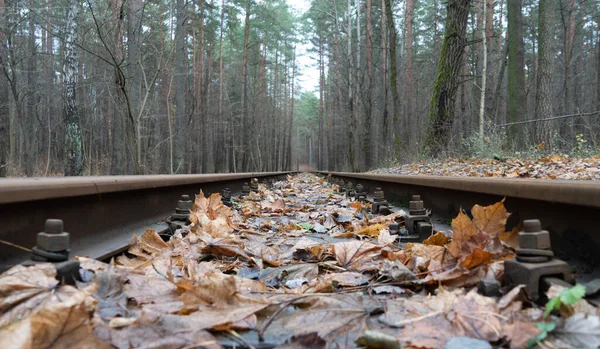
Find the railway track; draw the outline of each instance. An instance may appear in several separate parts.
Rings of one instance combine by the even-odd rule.
[[[420,195],[426,207],[442,221],[456,216],[461,208],[467,210],[476,204],[485,206],[506,198],[505,205],[508,211],[512,213],[506,227],[511,228],[528,219],[540,219],[543,229],[550,232],[553,249],[559,257],[568,260],[583,260],[588,268],[600,265],[600,256],[597,252],[600,246],[600,230],[598,222],[600,215],[600,183],[591,181],[542,180],[460,177],[387,175],[339,172],[321,172],[319,174],[332,176],[354,184],[362,184],[367,193],[373,193],[378,186],[383,189],[386,198],[406,206],[412,195]]]
[[[450,286],[438,300],[444,299],[457,287],[452,307],[470,297],[497,297],[518,284],[531,299],[544,305],[550,286],[571,287],[574,275],[585,285],[584,277],[597,278],[597,236],[594,223],[600,208],[600,185],[590,182],[534,181],[320,172],[330,183],[305,173],[267,187],[253,188],[250,198],[234,199],[232,211],[222,205],[231,204],[226,195],[221,202],[206,200],[190,211],[197,224],[178,231],[167,244],[154,233],[142,234],[149,227],[161,234],[169,229],[167,217],[172,217],[180,195],[220,192],[227,187],[248,196],[250,188],[241,186],[252,178],[279,179],[288,172],[213,175],[14,179],[0,182],[0,239],[22,246],[32,247],[47,218],[60,218],[71,235],[70,254],[103,260],[131,249],[117,259],[114,270],[103,272],[106,264],[85,258],[55,263],[61,281],[66,282],[65,275],[80,275],[82,283],[116,281],[128,284],[118,291],[128,308],[159,313],[181,326],[171,335],[172,323],[156,324],[152,318],[111,315],[111,329],[105,328],[108,318],[94,324],[96,339],[112,343],[116,340],[138,341],[137,330],[156,327],[183,342],[182,335],[207,336],[215,346],[273,348],[293,340],[292,333],[319,333],[319,339],[344,344],[359,342],[362,329],[347,331],[360,323],[395,335],[386,339],[396,343],[416,334],[439,342],[429,347],[440,347],[448,338],[409,326],[432,317],[444,323],[452,321],[438,310],[414,314],[414,309],[429,309],[435,283]],[[539,239],[528,248],[525,234],[519,234],[519,248],[510,249],[510,260],[498,257],[510,248],[503,245],[493,261],[465,264],[475,253],[452,257],[447,240],[440,245],[410,244],[411,231],[432,233],[432,221],[436,230],[462,209],[477,204],[492,207],[501,199],[512,214],[507,229],[526,219],[523,230],[552,236],[552,250]],[[2,243],[0,253],[4,268],[31,258],[31,254]],[[474,303],[469,299],[464,319],[473,319],[471,337],[479,338],[482,311],[470,308]],[[189,290],[195,296],[191,314],[175,313]],[[575,259],[584,261],[589,271],[573,275],[571,268]],[[485,321],[505,319],[496,326],[515,326],[508,317],[485,317]],[[190,265],[198,267],[193,280],[181,271]],[[524,344],[524,340],[498,330],[507,341]],[[444,250],[441,260],[421,249]],[[46,232],[57,231],[58,222],[49,222]],[[501,281],[493,271],[501,264],[503,272]],[[595,292],[588,299],[591,304],[600,304]],[[416,265],[427,259],[427,272]],[[462,240],[457,229],[451,243]],[[172,264],[173,257],[180,258],[181,266]],[[497,341],[496,335],[489,335],[484,341]],[[225,224],[217,223],[226,216],[232,219]],[[554,258],[554,252],[569,263]],[[141,237],[129,242],[133,233]],[[117,337],[104,336],[108,330]],[[530,331],[525,340],[536,335]],[[99,304],[94,312],[103,311]]]
[[[36,233],[42,229],[47,218],[61,218],[71,238],[71,254],[104,259],[125,251],[132,234],[141,234],[149,227],[161,232],[168,229],[165,219],[173,213],[181,195],[194,195],[202,189],[206,193],[219,192],[228,187],[239,192],[243,183],[254,177],[264,179],[285,175],[289,172],[194,175],[114,176],[101,177],[5,179],[0,182],[0,239],[28,248],[35,245]],[[321,172],[319,173],[364,185],[366,193],[373,193],[378,186],[383,189],[387,198],[404,207],[414,194],[421,195],[426,208],[430,209],[440,222],[456,216],[461,208],[467,209],[475,204],[487,205],[506,198],[505,204],[511,215],[507,227],[513,227],[525,219],[540,219],[542,228],[550,232],[555,252],[563,259],[578,258],[593,266],[600,264],[600,257],[597,253],[600,243],[597,219],[600,209],[600,183],[587,181],[535,180],[457,177],[385,175],[339,172]],[[0,270],[29,258],[26,252],[0,243]]]
[[[36,244],[36,233],[43,230],[45,219],[54,218],[63,219],[65,231],[70,233],[70,254],[89,257],[102,260],[125,251],[133,234],[141,235],[147,227],[162,232],[168,229],[165,219],[175,212],[178,200],[184,195],[189,195],[192,199],[201,189],[206,193],[219,192],[228,186],[234,192],[240,192],[243,182],[249,182],[251,178],[268,179],[283,176],[289,172],[252,173],[189,175],[113,176],[97,177],[5,179],[0,181],[0,239],[22,247],[31,248]],[[4,270],[13,265],[28,259],[29,254],[20,249],[4,244],[0,244],[0,270]]]

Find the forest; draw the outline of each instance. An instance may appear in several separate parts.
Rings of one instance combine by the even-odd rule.
[[[186,0],[0,0],[0,176],[31,176],[207,173],[309,169],[361,171],[433,157],[438,158],[560,152],[597,153],[600,140],[600,0]]]

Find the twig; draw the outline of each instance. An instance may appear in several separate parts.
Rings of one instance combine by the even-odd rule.
[[[308,296],[303,296],[301,297],[295,298],[291,300],[281,303],[279,309],[272,314],[267,320],[261,329],[258,333],[259,339],[262,342],[264,339],[263,335],[266,330],[278,315],[288,306],[292,304],[296,301],[303,298],[307,297]]]
[[[31,253],[32,251],[32,250],[16,244],[3,240],[0,240],[0,243],[8,245],[22,250]]]
[[[409,324],[407,323],[417,322],[425,319],[431,317],[436,316],[443,313],[443,311],[438,311],[432,313],[415,318],[402,321],[395,323],[394,324],[395,327],[402,325]]]
[[[493,326],[487,321],[484,320],[479,318],[462,313],[459,312],[458,314],[462,316],[464,316],[471,319],[480,321],[487,325],[492,329],[493,329],[496,335],[499,336],[500,336],[500,332]]]
[[[250,344],[241,336],[234,330],[231,329],[227,331],[229,333],[236,338],[243,344],[247,347],[251,349],[256,349],[255,347]]]

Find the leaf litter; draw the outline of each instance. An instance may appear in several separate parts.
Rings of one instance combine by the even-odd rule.
[[[514,257],[514,232],[504,232],[508,216],[503,201],[486,207],[474,206],[471,218],[462,212],[452,221],[453,237],[438,231],[423,243],[407,243],[401,247],[387,229],[390,223],[404,221],[401,211],[377,217],[368,214],[368,203],[356,202],[336,193],[326,179],[309,174],[298,174],[269,186],[260,184],[258,193],[234,201],[232,208],[223,205],[219,194],[197,194],[191,214],[192,225],[179,229],[167,243],[153,230],[132,238],[128,252],[106,263],[80,257],[82,281],[75,286],[59,285],[52,265],[16,266],[0,275],[0,348],[219,348],[223,347],[336,348],[358,347],[389,348],[443,348],[450,340],[459,341],[466,337],[491,343],[496,347],[521,348],[542,332],[536,323],[542,320],[543,311],[529,305],[519,285],[499,299],[479,295],[475,287],[482,278],[503,279],[503,260]],[[598,323],[598,309],[587,303],[575,303],[561,308],[564,319],[554,335],[565,345],[579,346],[594,342]],[[549,297],[561,290],[550,289]]]

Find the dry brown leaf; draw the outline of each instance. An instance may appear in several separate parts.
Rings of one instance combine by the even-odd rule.
[[[398,237],[398,235],[391,235],[389,230],[387,229],[381,229],[378,237],[377,238],[378,244],[383,245],[392,245],[394,242]]]
[[[356,212],[360,212],[362,209],[362,203],[360,201],[356,201],[349,204],[349,207],[353,208]]]
[[[459,258],[463,253],[463,244],[479,232],[477,228],[466,214],[463,213],[461,208],[460,212],[456,218],[452,220],[452,224],[453,236],[452,240],[448,246],[448,250],[454,257]]]
[[[355,268],[360,265],[368,262],[378,255],[382,247],[366,241],[355,241],[341,242],[330,245],[332,253],[338,262],[340,266],[347,268]]]
[[[499,237],[501,241],[505,242],[506,244],[515,249],[519,248],[518,235],[519,232],[523,230],[521,222],[519,225],[515,227],[509,232],[504,232],[500,233]]]
[[[484,251],[479,248],[475,248],[472,253],[462,260],[461,264],[464,268],[471,269],[478,266],[482,264],[487,264],[491,263],[492,254],[488,252]]]
[[[499,202],[489,206],[483,207],[476,204],[472,209],[473,221],[474,225],[482,231],[493,237],[497,236],[504,233],[506,222],[510,214],[506,210],[504,204],[505,198]]]
[[[13,267],[0,276],[0,348],[111,348],[93,337],[90,319],[95,307],[95,300],[86,293],[71,286],[65,286],[57,287],[58,281],[54,278],[56,271],[52,265],[45,263],[27,267],[20,265]]]
[[[429,245],[445,246],[450,240],[450,238],[439,231],[422,242],[424,243],[422,244]]]
[[[375,224],[367,227],[361,230],[356,232],[355,234],[360,236],[363,235],[374,237],[378,237],[381,230],[387,228],[382,224]]]

